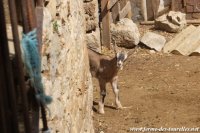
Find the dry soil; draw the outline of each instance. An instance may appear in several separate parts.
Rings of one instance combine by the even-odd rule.
[[[137,48],[128,50],[130,54],[126,62],[123,70],[119,74],[120,99],[123,106],[131,108],[119,110],[115,110],[114,99],[114,95],[109,84],[107,86],[107,95],[105,101],[105,114],[103,115],[97,113],[99,97],[99,86],[94,78],[94,124],[96,133],[102,132],[107,133],[123,133],[130,132],[130,128],[135,127],[157,128],[164,127],[173,127],[175,128],[186,127],[190,128],[195,127],[200,127],[200,57],[196,56],[192,56],[190,57],[177,55],[151,52],[151,51],[147,49]],[[141,34],[145,33],[146,31],[153,30],[151,26],[145,26],[143,27],[139,26]],[[169,41],[175,34],[165,34],[160,31],[154,31],[165,35]]]

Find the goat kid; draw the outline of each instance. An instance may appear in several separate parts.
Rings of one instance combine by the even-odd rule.
[[[100,89],[100,95],[99,108],[99,112],[100,114],[104,114],[104,100],[106,96],[106,83],[111,83],[112,88],[115,95],[115,103],[117,107],[118,108],[122,108],[122,106],[119,99],[119,95],[118,78],[118,71],[123,69],[123,64],[126,59],[127,59],[128,53],[123,51],[117,52],[115,50],[115,57],[113,58],[104,55],[96,52],[88,48],[89,61],[90,65],[90,70],[92,77],[93,77],[97,78],[99,83]]]

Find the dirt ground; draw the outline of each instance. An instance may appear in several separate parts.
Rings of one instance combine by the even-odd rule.
[[[196,127],[200,127],[200,57],[196,56],[187,57],[185,56],[160,53],[153,53],[147,49],[138,48],[130,50],[129,54],[135,52],[129,56],[125,64],[124,68],[119,74],[120,99],[123,106],[131,108],[119,110],[115,109],[114,95],[109,84],[107,86],[107,95],[105,101],[105,115],[98,114],[95,110],[98,108],[99,94],[99,88],[96,80],[94,80],[94,119],[95,133],[123,133],[130,132],[130,128],[134,127],[159,128],[161,127],[166,128],[170,127],[175,128],[179,128],[184,127],[189,128]],[[151,25],[142,28],[141,34],[152,29]],[[165,34],[168,40],[174,36],[174,34]],[[162,33],[160,31],[155,31]]]

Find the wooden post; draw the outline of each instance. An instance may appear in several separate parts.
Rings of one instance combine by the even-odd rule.
[[[171,5],[171,10],[174,11],[175,11],[175,0],[172,0]]]
[[[111,47],[111,42],[110,27],[110,13],[108,9],[107,8],[108,0],[101,0],[101,10],[102,26],[102,36],[101,34],[102,38],[102,45],[108,48],[109,50]]]
[[[148,20],[147,15],[147,11],[146,0],[142,0],[142,5],[141,3],[142,7],[141,6],[142,10],[143,16],[144,17],[144,21],[147,21]]]

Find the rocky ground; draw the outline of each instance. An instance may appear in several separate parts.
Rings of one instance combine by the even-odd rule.
[[[144,127],[148,128],[173,127],[200,127],[200,86],[199,82],[200,76],[200,58],[197,56],[193,56],[189,57],[162,53],[156,53],[147,49],[138,48],[128,50],[130,54],[123,70],[119,74],[120,97],[122,105],[129,108],[121,110],[116,110],[114,104],[114,95],[110,85],[107,85],[107,96],[105,100],[105,114],[101,115],[96,112],[98,108],[97,103],[99,100],[99,86],[94,78],[94,124],[96,133],[128,133],[131,127]],[[141,36],[148,31],[152,31],[160,34],[166,37],[168,42],[175,35],[160,31],[156,31],[152,26],[143,26],[139,26]]]

